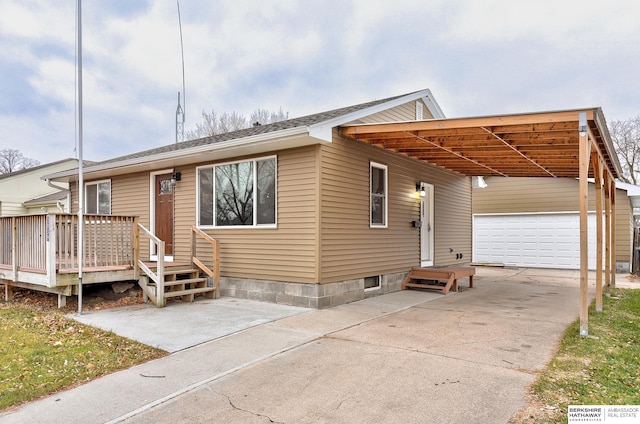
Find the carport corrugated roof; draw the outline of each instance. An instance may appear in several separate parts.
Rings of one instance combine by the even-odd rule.
[[[580,334],[588,336],[588,239],[587,235],[588,193],[588,177],[595,178],[597,219],[596,310],[602,310],[602,278],[604,273],[606,287],[615,286],[615,220],[611,218],[615,213],[615,178],[622,173],[602,112],[600,108],[582,109],[507,115],[371,124],[345,125],[340,127],[341,135],[467,176],[546,177],[579,178],[581,259],[580,280]],[[603,273],[603,252],[605,264]]]
[[[620,169],[601,108],[586,109],[507,115],[429,120],[404,122],[342,126],[341,130],[343,135],[459,173],[471,176],[579,177],[579,113],[585,113],[588,127],[604,162],[614,178],[618,176]],[[593,178],[593,168],[589,175]]]

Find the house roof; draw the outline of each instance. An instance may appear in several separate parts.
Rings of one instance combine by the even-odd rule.
[[[16,177],[30,173],[41,171],[47,168],[53,167],[66,162],[70,162],[74,161],[77,162],[77,160],[72,158],[65,159],[49,163],[38,165],[33,167],[27,168],[12,172],[3,174],[0,174],[0,180]],[[83,162],[88,164],[88,160]],[[90,163],[94,162],[89,162]]]
[[[62,201],[66,200],[67,196],[67,191],[59,191],[54,193],[53,193],[33,199],[23,202],[23,205],[27,207],[30,206],[38,206],[43,205],[54,204],[58,202],[58,201]]]
[[[596,150],[614,178],[621,174],[620,166],[600,107],[572,110],[464,118],[441,119],[393,123],[346,125],[341,126],[341,133],[358,141],[369,144],[465,175],[478,176],[579,177],[580,115],[585,114],[589,137],[593,141],[592,150]],[[590,168],[591,177],[594,171]]]
[[[335,127],[413,100],[423,99],[432,115],[439,118],[445,117],[429,90],[425,89],[406,94],[368,102],[269,124],[256,126],[240,130],[167,145],[122,156],[96,163],[83,169],[84,173],[94,178],[101,178],[127,172],[174,167],[189,163],[223,159],[228,157],[260,153],[281,149],[332,141],[332,131]],[[79,173],[77,169],[48,175],[43,178],[59,181],[68,181]]]
[[[616,181],[616,188],[622,189],[626,191],[632,205],[634,209],[640,208],[640,186],[626,183],[618,181]]]

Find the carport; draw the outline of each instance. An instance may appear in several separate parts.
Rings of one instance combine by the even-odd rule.
[[[348,125],[340,127],[342,135],[470,177],[479,176],[573,178],[579,178],[580,229],[580,333],[585,337],[588,333],[588,178],[595,179],[596,198],[596,310],[601,312],[603,291],[609,292],[610,288],[615,287],[615,216],[615,179],[622,172],[608,131],[602,110],[598,108],[581,109],[508,115],[442,119],[391,123]]]

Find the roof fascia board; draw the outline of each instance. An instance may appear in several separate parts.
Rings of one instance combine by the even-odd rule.
[[[602,109],[599,107],[595,109],[595,110],[593,119],[603,139],[604,144],[607,151],[609,155],[615,169],[618,175],[623,175],[622,168],[616,151],[607,126]]]
[[[446,117],[444,113],[437,102],[429,89],[425,90],[427,93],[421,98],[427,107],[434,119],[445,119]]]
[[[541,122],[541,117],[544,117],[544,122],[561,122],[569,120],[577,120],[577,114],[581,112],[586,112],[588,121],[594,119],[594,109],[581,109],[575,110],[518,114],[506,115],[494,115],[473,117],[451,118],[416,121],[397,122],[364,124],[344,125],[342,129],[344,134],[356,134],[376,132],[397,131],[436,130],[458,128],[485,126],[493,126],[522,124],[535,124]]]
[[[197,157],[204,153],[217,151],[236,150],[252,147],[256,145],[271,144],[276,150],[279,143],[285,144],[289,139],[307,135],[307,127],[295,127],[289,129],[236,139],[207,144],[177,151],[176,150],[160,153],[155,155],[133,158],[121,161],[93,165],[84,168],[84,174],[89,175],[96,173],[118,169],[130,169],[146,165],[150,163],[158,163],[164,161],[174,160],[177,161],[182,158]],[[67,171],[63,171],[41,177],[42,180],[60,181],[78,175],[78,168]]]

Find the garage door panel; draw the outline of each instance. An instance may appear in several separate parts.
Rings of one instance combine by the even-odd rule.
[[[530,214],[474,215],[474,262],[500,263],[511,266],[580,269],[580,222],[578,213],[568,213],[564,214]],[[589,214],[589,269],[595,269],[595,214]]]

